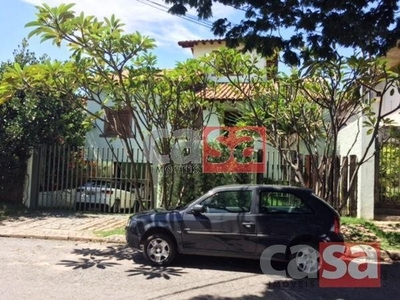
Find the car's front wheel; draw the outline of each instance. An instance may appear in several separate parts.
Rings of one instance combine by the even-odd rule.
[[[295,245],[290,248],[291,255],[287,270],[288,275],[293,278],[297,279],[308,278],[317,278],[319,269],[319,253],[317,244],[310,242],[307,242]]]
[[[152,264],[160,266],[165,266],[171,263],[175,257],[176,253],[176,248],[175,244],[171,238],[166,234],[161,233],[157,233],[152,235],[147,238],[144,244],[144,255],[147,260]]]

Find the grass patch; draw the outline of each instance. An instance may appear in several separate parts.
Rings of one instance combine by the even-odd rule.
[[[368,221],[362,218],[357,218],[345,217],[341,217],[341,224],[346,225],[363,225],[368,222]]]
[[[94,234],[100,237],[107,237],[115,235],[125,235],[125,229],[124,227],[120,227],[112,230],[102,231],[98,231],[94,232]]]
[[[366,242],[370,242],[371,233],[376,236],[379,240],[382,249],[391,250],[400,250],[400,232],[390,230],[386,231],[381,228],[377,227],[373,222],[363,219],[354,218],[346,217],[342,217],[341,220],[342,225],[346,226],[350,229],[351,235],[347,237],[351,240],[361,241]],[[399,230],[398,224],[390,224],[390,222],[387,226],[395,230]]]
[[[400,232],[396,232],[390,231],[386,232],[379,228],[374,224],[368,221],[365,225],[366,227],[376,234],[376,236],[380,238],[381,240],[381,245],[383,249],[393,249],[400,250]]]

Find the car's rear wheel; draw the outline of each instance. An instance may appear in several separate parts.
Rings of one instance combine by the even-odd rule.
[[[291,255],[287,270],[288,275],[293,278],[297,279],[306,278],[317,278],[319,269],[319,253],[317,244],[310,242],[305,242],[292,246],[290,250]]]
[[[152,235],[147,238],[144,244],[144,255],[147,260],[152,264],[160,266],[165,266],[171,263],[175,257],[176,253],[176,247],[172,239],[166,234],[161,233],[157,233]]]

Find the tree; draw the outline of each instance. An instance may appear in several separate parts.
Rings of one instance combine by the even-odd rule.
[[[207,63],[216,70],[215,76],[227,78],[232,86],[243,99],[244,103],[240,108],[242,115],[241,124],[262,126],[266,126],[269,143],[278,150],[285,161],[294,171],[297,179],[301,185],[305,185],[304,173],[301,167],[301,154],[308,154],[313,160],[312,166],[316,179],[315,192],[341,211],[346,207],[350,190],[356,186],[357,173],[361,166],[375,155],[380,149],[373,146],[382,126],[390,124],[389,115],[399,110],[400,106],[393,107],[390,111],[383,111],[384,97],[398,92],[400,76],[398,70],[389,68],[386,59],[369,59],[352,57],[348,58],[338,57],[333,61],[315,60],[306,64],[300,70],[293,70],[293,74],[278,74],[273,77],[268,77],[273,71],[258,68],[254,57],[243,55],[234,49],[222,49],[215,52],[207,58]],[[350,179],[346,190],[339,190],[341,164],[335,159],[339,153],[339,134],[347,125],[359,119],[363,120],[356,135],[349,140],[350,146],[345,156],[349,155],[363,131],[363,127],[367,127],[366,147],[356,164],[355,171]],[[251,93],[245,87],[243,83],[251,83]]]
[[[26,171],[26,163],[31,155],[31,151],[42,144],[59,144],[82,145],[86,130],[82,123],[86,117],[83,111],[77,109],[76,101],[70,101],[70,95],[54,92],[50,92],[46,89],[27,89],[9,89],[9,100],[0,106],[0,162],[1,176],[0,193],[3,199],[18,203],[22,203],[22,194]],[[28,50],[29,45],[25,39],[14,53],[14,64],[10,62],[3,62],[0,68],[0,82],[3,87],[15,73],[12,71],[13,66],[20,66],[22,68],[27,68],[40,62],[45,63],[49,57],[36,58],[35,54]],[[22,70],[17,67],[14,71]]]
[[[172,135],[171,129],[194,128],[197,114],[203,113],[202,99],[196,96],[197,89],[206,84],[206,70],[194,59],[180,64],[173,70],[160,70],[156,65],[156,57],[151,53],[156,41],[137,32],[125,34],[122,22],[113,15],[101,21],[93,16],[77,15],[72,10],[73,4],[64,4],[53,8],[44,4],[38,8],[37,20],[26,24],[33,29],[28,36],[39,35],[43,41],[50,40],[57,46],[64,42],[71,51],[71,59],[66,62],[48,62],[24,68],[17,65],[9,72],[6,84],[0,87],[0,100],[7,101],[15,89],[48,90],[75,96],[75,103],[89,114],[91,122],[98,126],[97,120],[103,121],[111,127],[123,144],[132,165],[132,174],[125,174],[136,188],[136,195],[141,196],[138,190],[139,173],[142,166],[137,160],[135,148],[145,155],[147,173],[152,174],[151,167],[159,162],[151,160],[148,154],[153,151],[160,155],[165,155],[170,159],[174,150],[178,151],[182,141]],[[162,189],[161,198],[163,206],[168,207],[171,203],[174,174],[161,174],[160,180]],[[126,112],[133,126],[122,126],[122,112]],[[154,179],[149,177],[149,199],[154,199]],[[114,138],[107,139],[111,147]],[[90,110],[86,103],[94,104]],[[154,143],[149,145],[149,136]]]
[[[195,8],[200,19],[209,19],[212,15],[213,3],[217,2],[237,9],[244,12],[243,20],[238,24],[226,18],[220,18],[213,23],[212,32],[218,36],[224,36],[228,41],[228,45],[235,46],[241,41],[245,41],[245,50],[255,49],[263,55],[271,56],[277,48],[283,53],[283,60],[290,65],[299,64],[300,59],[310,59],[310,53],[326,59],[334,58],[337,47],[353,48],[370,55],[385,54],[389,48],[395,46],[400,32],[400,25],[398,15],[399,1],[393,0],[376,0],[372,1],[364,0],[331,1],[309,0],[259,1],[231,0],[202,1],[192,0],[165,0],[166,3],[173,4],[169,11],[174,14],[183,15],[188,11],[187,7]]]

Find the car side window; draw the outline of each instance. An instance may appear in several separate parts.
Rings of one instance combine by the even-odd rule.
[[[303,202],[300,198],[293,194],[285,192],[261,192],[260,197],[260,213],[279,214],[312,214],[313,210]]]
[[[217,193],[213,195],[201,202],[201,203],[205,208],[207,213],[241,213],[250,212],[251,205],[252,199],[252,191],[225,191]]]

